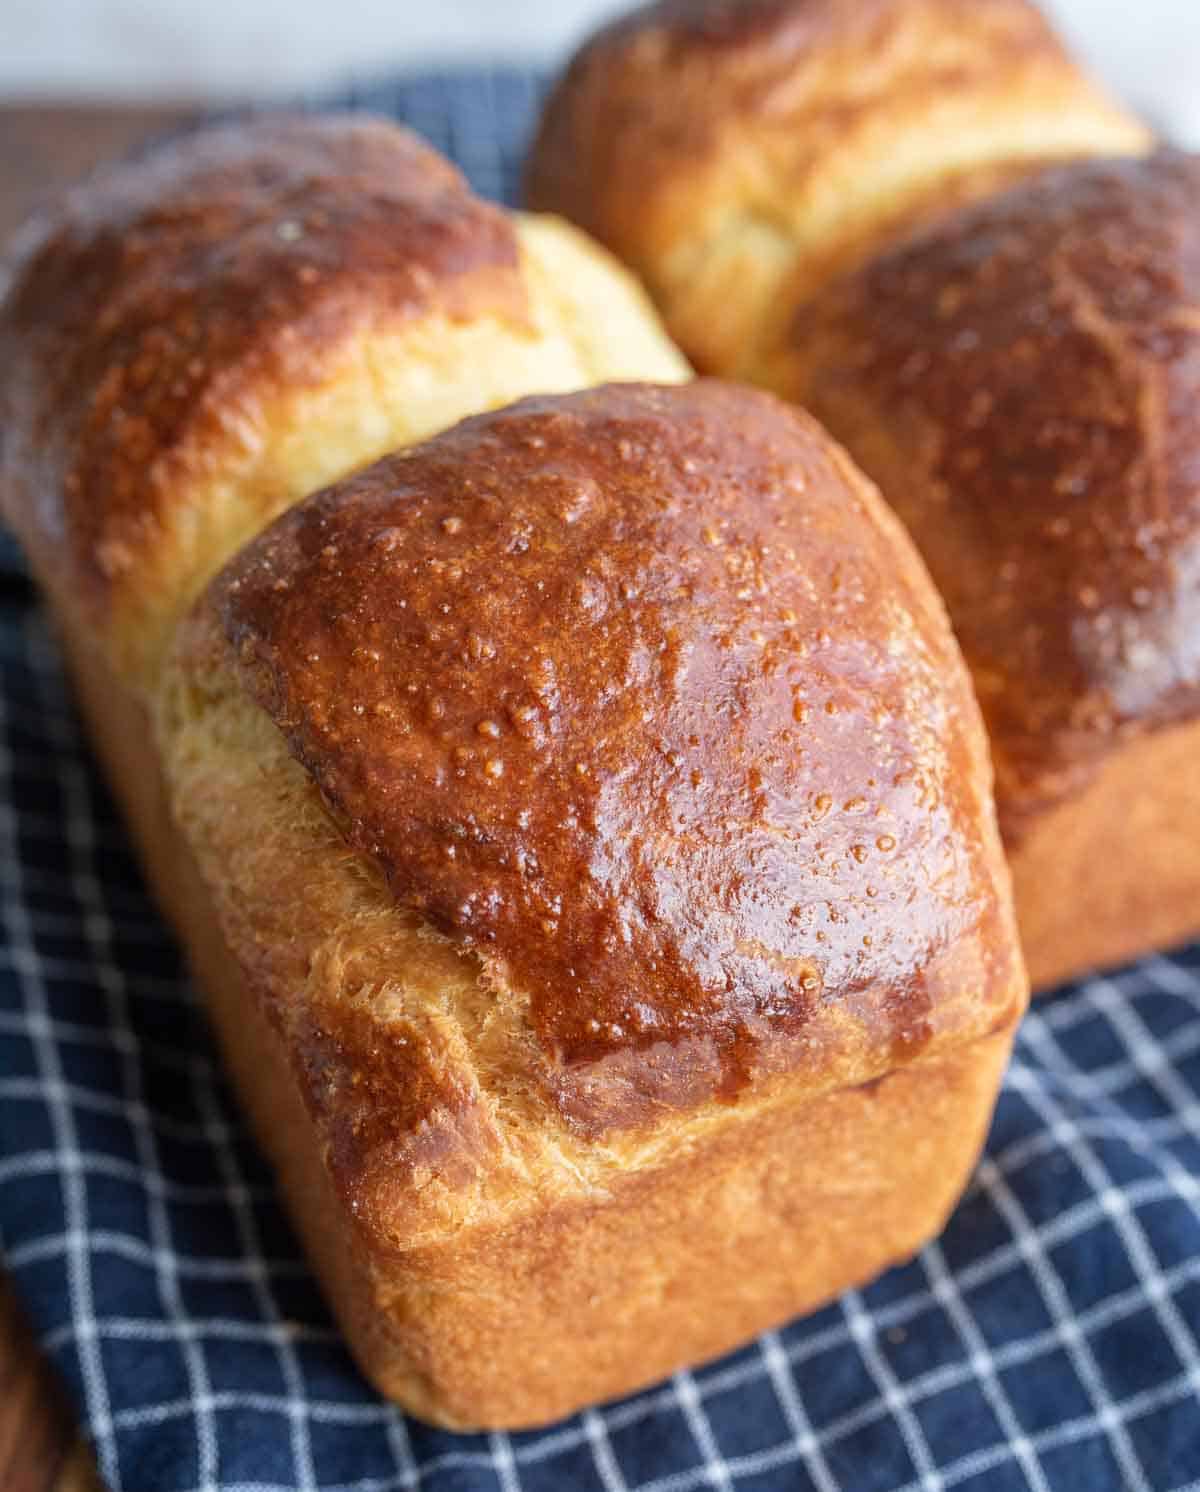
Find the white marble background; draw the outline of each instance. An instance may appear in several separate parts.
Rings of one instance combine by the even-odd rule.
[[[337,81],[353,73],[373,73],[444,59],[524,57],[558,58],[597,18],[623,8],[620,0],[0,0],[0,98],[73,97],[90,98],[221,97],[265,94]],[[1184,142],[1200,146],[1200,0],[1043,0],[1100,74]]]

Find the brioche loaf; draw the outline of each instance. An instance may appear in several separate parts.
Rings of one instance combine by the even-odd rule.
[[[1200,604],[1194,556],[1200,543],[1200,481],[1195,407],[1200,388],[1200,160],[1164,151],[1148,159],[1078,163],[1053,170],[968,210],[833,286],[799,313],[770,367],[771,379],[822,418],[877,480],[919,544],[949,607],[981,701],[992,744],[1001,822],[1012,860],[1027,957],[1038,984],[1186,937],[1200,927]]]
[[[945,1219],[981,1144],[1025,991],[980,719],[940,601],[912,547],[865,478],[809,419],[764,395],[713,384],[662,386],[687,372],[630,281],[571,229],[490,209],[414,138],[379,123],[283,119],[187,139],[83,189],[25,237],[0,314],[0,495],[54,606],[83,704],[162,901],[184,936],[234,1077],[351,1347],[380,1389],[447,1426],[530,1426],[718,1352],[912,1253]],[[617,375],[657,381],[570,395],[555,392]],[[413,441],[535,388],[540,397]]]
[[[842,441],[904,519],[941,588],[979,691],[995,754],[1000,824],[1012,859],[1019,920],[1035,988],[1185,937],[1200,928],[1200,786],[1189,762],[1200,727],[1189,642],[1196,291],[1196,167],[1176,155],[1152,155],[1148,134],[1088,84],[1026,1],[828,0],[670,0],[636,13],[586,45],[551,98],[530,169],[531,196],[543,206],[558,203],[641,269],[679,338],[704,365],[735,372],[807,406]],[[637,131],[652,168],[633,177],[627,152]],[[569,179],[559,168],[574,149],[590,164]],[[635,182],[649,181],[643,212],[631,212]],[[776,227],[771,253],[758,223]]]
[[[564,390],[618,377],[679,378],[687,371],[628,275],[576,231],[553,219],[510,215],[474,196],[456,169],[405,129],[362,116],[267,117],[183,136],[86,184],[23,233],[11,258],[0,327],[0,501],[60,613],[99,642],[105,660],[135,688],[150,682],[175,621],[229,554],[290,503],[382,453],[527,392]]]
[[[169,902],[176,875],[161,783],[140,758],[159,668],[176,623],[213,573],[275,514],[331,479],[469,414],[532,391],[565,390],[613,377],[680,378],[688,371],[630,277],[579,232],[553,218],[508,214],[472,195],[457,169],[403,128],[361,115],[269,116],[190,133],[97,175],[28,224],[7,256],[0,307],[0,507],[51,600],[78,693],[160,899]]]
[[[548,102],[527,170],[531,204],[567,215],[613,249],[638,272],[652,292],[676,341],[703,371],[742,376],[748,355],[786,323],[792,307],[914,225],[1054,159],[1144,151],[1151,143],[1144,127],[1108,100],[1078,68],[1030,0],[657,0],[602,30],[580,50]]]
[[[271,1100],[250,1093],[292,1189],[296,1218],[318,1260],[333,1228],[343,1255],[326,1277],[367,1373],[423,1416],[454,1426],[536,1424],[724,1349],[906,1256],[941,1225],[979,1149],[1024,993],[980,721],[940,603],[905,536],[872,489],[814,423],[761,393],[704,382],[674,389],[622,386],[532,400],[470,420],[296,506],[232,561],[182,628],[164,680],[159,727],[175,811],[199,870],[197,900],[220,925],[231,1009],[254,999],[306,1105],[304,1156],[288,1158]]]

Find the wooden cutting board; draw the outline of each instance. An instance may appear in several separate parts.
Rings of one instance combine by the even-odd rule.
[[[82,175],[100,161],[123,153],[141,140],[185,122],[195,111],[185,107],[118,108],[34,106],[0,106],[0,253],[10,234],[35,206],[39,197]],[[102,1492],[92,1458],[78,1431],[63,1392],[50,1367],[39,1352],[8,1285],[0,1275],[0,1488],[5,1492]]]

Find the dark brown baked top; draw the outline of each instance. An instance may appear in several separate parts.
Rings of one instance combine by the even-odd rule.
[[[810,419],[761,393],[703,381],[678,389],[626,386],[531,400],[474,419],[337,485],[284,515],[220,576],[209,596],[250,689],[283,731],[352,844],[381,864],[398,902],[480,955],[496,987],[519,992],[552,1089],[567,1112],[588,1123],[624,1084],[621,1120],[739,1087],[771,1066],[895,1065],[944,1032],[1008,1017],[1022,981],[988,794],[988,772],[978,716],[943,613],[919,561],[873,491]],[[622,1076],[602,1100],[587,1084],[597,1065]]]
[[[457,170],[406,130],[361,116],[261,118],[184,136],[100,175],[71,194],[20,239],[0,313],[0,481],[11,518],[48,564],[63,545],[71,553],[73,582],[104,594],[152,553],[160,532],[187,502],[189,486],[231,445],[254,449],[261,396],[272,388],[302,388],[318,383],[328,355],[360,324],[440,309],[451,315],[477,312],[481,303],[520,320],[525,313],[514,233],[503,213],[473,197]]]
[[[1200,429],[1200,160],[1167,151],[1143,160],[1100,161],[1061,167],[971,209],[836,286],[795,319],[784,385],[844,440],[908,525],[942,590],[976,682],[995,750],[1002,825],[1015,837],[1029,814],[1084,785],[1108,753],[1130,735],[1195,717],[1200,706]]]

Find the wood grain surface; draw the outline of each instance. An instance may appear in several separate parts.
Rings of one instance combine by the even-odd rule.
[[[5,1492],[96,1492],[100,1485],[90,1453],[75,1427],[65,1396],[48,1363],[41,1355],[8,1285],[0,1278],[0,1488]]]
[[[10,234],[43,197],[104,160],[121,154],[147,138],[179,126],[191,115],[189,109],[160,106],[151,108],[59,107],[51,106],[0,106],[0,254]],[[0,1275],[0,1492],[100,1492],[101,1485],[90,1453],[75,1424],[61,1386],[40,1353],[9,1286]]]

